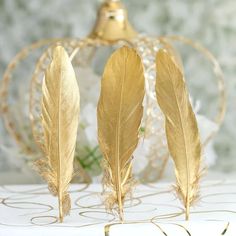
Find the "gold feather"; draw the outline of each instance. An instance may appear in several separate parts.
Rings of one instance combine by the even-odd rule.
[[[59,218],[62,223],[63,217],[70,213],[70,198],[68,192],[68,187],[73,175],[73,165],[74,155],[77,133],[80,105],[80,100],[79,91],[74,70],[67,54],[63,47],[58,46],[53,49],[53,58],[51,63],[46,70],[45,76],[42,87],[42,92],[43,96],[41,105],[42,109],[42,124],[44,132],[44,146],[45,158],[39,160],[34,164],[39,173],[48,183],[48,188],[53,195],[58,197],[59,209]]]
[[[144,76],[142,62],[135,50],[124,46],[113,53],[109,59],[105,67],[101,84],[101,92],[97,110],[98,128],[98,138],[100,147],[104,157],[104,172],[103,185],[107,196],[105,203],[107,209],[112,210],[116,205],[118,208],[118,213],[121,221],[123,221],[123,206],[124,200],[127,194],[130,193],[134,182],[131,171],[132,167],[132,155],[138,143],[138,136],[143,110],[142,103],[144,95]]]
[[[200,170],[201,150],[201,146],[196,118],[195,116],[189,100],[189,95],[185,83],[183,74],[172,56],[164,50],[161,49],[157,54],[156,61],[157,74],[156,85],[156,94],[159,105],[165,116],[165,122],[168,147],[175,164],[175,171],[177,182],[176,190],[179,197],[183,203],[186,211],[186,221],[189,217],[189,209],[190,207],[198,197]]]

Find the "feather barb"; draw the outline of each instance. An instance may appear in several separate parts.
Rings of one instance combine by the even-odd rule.
[[[100,147],[104,157],[104,172],[103,185],[105,190],[109,189],[109,191],[105,191],[106,196],[105,203],[107,210],[113,210],[114,206],[117,206],[120,219],[122,221],[124,220],[123,213],[123,206],[126,195],[129,194],[134,183],[131,172],[132,168],[132,155],[138,143],[138,134],[143,112],[142,102],[144,95],[144,78],[142,62],[139,56],[134,49],[129,48],[125,46],[114,52],[106,64],[101,83],[101,92],[97,109],[98,129],[98,138]]]
[[[41,105],[42,113],[42,123],[44,134],[44,148],[45,158],[42,159],[36,162],[36,167],[40,175],[47,181],[49,190],[53,195],[58,197],[59,209],[59,218],[62,223],[64,217],[70,212],[70,198],[68,192],[68,187],[73,175],[73,168],[74,154],[76,142],[80,106],[79,103],[80,99],[79,94],[79,89],[77,83],[76,76],[69,58],[64,48],[60,46],[56,46],[53,51],[53,56],[51,64],[47,68],[43,82],[42,89],[42,101]]]
[[[196,118],[190,103],[189,96],[185,82],[182,70],[177,64],[171,54],[161,48],[157,54],[156,61],[157,74],[156,83],[156,90],[157,100],[161,109],[165,116],[166,133],[169,150],[175,165],[175,172],[177,183],[176,188],[177,194],[184,205],[186,212],[185,217],[187,221],[189,218],[189,211],[190,207],[196,200],[198,196],[200,172],[201,152],[201,146],[198,128]]]

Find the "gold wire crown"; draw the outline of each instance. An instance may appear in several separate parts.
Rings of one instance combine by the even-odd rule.
[[[41,91],[42,76],[51,58],[51,50],[55,44],[60,44],[65,47],[71,58],[76,58],[76,54],[82,49],[87,49],[90,47],[96,48],[102,46],[106,46],[127,42],[136,48],[140,47],[140,52],[145,60],[149,57],[155,55],[160,45],[164,46],[166,49],[178,54],[171,43],[177,41],[193,48],[202,54],[211,64],[217,79],[218,89],[218,110],[214,121],[220,127],[224,118],[226,103],[226,99],[223,75],[218,62],[212,54],[205,48],[199,44],[187,38],[180,36],[166,36],[158,37],[140,36],[131,25],[128,20],[128,12],[120,0],[108,0],[103,3],[98,11],[97,18],[95,25],[89,36],[83,39],[67,38],[59,38],[44,39],[34,43],[22,49],[13,59],[9,64],[4,74],[0,90],[1,106],[1,115],[7,130],[25,153],[30,154],[35,154],[38,150],[36,146],[32,141],[33,137],[37,140],[42,135],[38,130],[38,126],[40,118],[38,110],[38,106],[40,99],[36,93]],[[17,67],[34,52],[38,49],[41,49],[46,46],[48,48],[40,57],[35,65],[35,69],[29,87],[31,88],[27,91],[29,98],[29,113],[27,119],[18,119],[22,113],[16,115],[12,105],[12,101],[18,102],[15,93],[13,96],[11,87],[15,82],[14,73]],[[206,139],[204,144],[208,143],[216,133],[218,131],[213,131]],[[144,175],[148,176],[151,172],[149,168],[152,164],[154,158],[149,161],[148,167]],[[91,180],[82,167],[80,170],[84,177],[87,181]],[[150,116],[154,113],[154,107],[149,107],[147,116]],[[150,64],[146,67],[147,73],[153,70],[153,64]],[[28,126],[27,135],[22,126]],[[157,174],[156,166],[152,169]],[[147,122],[154,118],[148,117]],[[154,150],[156,156],[158,151]],[[150,95],[151,100],[154,95]],[[168,156],[163,163],[165,164]],[[157,135],[154,131],[153,135]],[[161,175],[163,167],[160,172]],[[153,83],[150,78],[151,83]]]

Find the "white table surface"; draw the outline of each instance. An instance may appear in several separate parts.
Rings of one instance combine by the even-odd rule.
[[[153,185],[140,185],[136,187],[133,196],[133,201],[126,201],[125,208],[125,224],[120,224],[114,215],[106,212],[102,203],[101,190],[101,185],[97,184],[93,184],[88,186],[84,184],[71,185],[72,210],[70,215],[65,218],[63,223],[57,223],[57,199],[49,194],[46,185],[9,185],[0,187],[0,236],[61,236],[59,235],[68,236],[119,236],[138,236],[145,235],[150,236],[169,235],[173,236],[184,235],[200,236],[221,235],[236,236],[236,181],[218,181],[202,183],[201,192],[201,197],[196,205],[191,210],[190,221],[184,221],[183,208],[179,201],[174,195],[171,183],[161,183]]]

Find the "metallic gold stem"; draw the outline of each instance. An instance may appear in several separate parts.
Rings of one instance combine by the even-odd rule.
[[[61,224],[63,221],[63,215],[62,202],[62,198],[60,190],[58,196],[59,211],[59,220]]]
[[[188,221],[189,219],[190,208],[189,199],[187,199],[186,207],[185,216],[185,220]]]
[[[124,215],[122,202],[121,202],[119,198],[119,217],[121,222],[123,223],[124,221]]]

